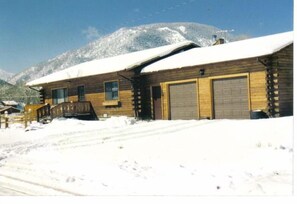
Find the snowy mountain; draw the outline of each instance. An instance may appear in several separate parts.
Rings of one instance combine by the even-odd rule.
[[[0,79],[0,86],[14,86],[10,84],[4,80]]]
[[[9,82],[15,84],[21,84],[49,74],[53,72],[61,70],[77,64],[96,59],[104,58],[146,49],[180,42],[186,40],[190,40],[202,46],[210,46],[213,42],[212,37],[215,33],[218,37],[224,37],[228,40],[233,42],[237,38],[226,33],[222,36],[217,32],[221,29],[211,26],[194,23],[160,23],[128,28],[122,28],[115,32],[92,42],[83,47],[76,50],[66,52],[54,58],[31,67],[17,74],[10,79]]]
[[[8,79],[14,75],[12,74],[0,69],[0,99],[6,95],[5,91],[6,91],[11,88],[15,86],[7,82]]]
[[[14,75],[12,74],[2,70],[0,70],[0,101],[5,100],[15,100],[19,102],[23,102],[27,103],[32,102],[38,102],[38,92],[34,91],[27,87],[25,87],[22,85],[15,85],[11,84],[5,80],[9,80],[10,77]]]
[[[8,81],[9,79],[10,78],[15,74],[8,72],[1,69],[0,70],[0,80]]]
[[[0,79],[0,101],[3,100],[7,99],[5,97],[7,96],[7,92],[11,89],[11,91],[14,87],[15,86],[10,84],[4,80]]]

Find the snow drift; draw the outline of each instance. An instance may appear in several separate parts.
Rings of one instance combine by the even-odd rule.
[[[104,121],[83,121],[71,119],[58,119],[47,125],[35,123],[25,130],[19,126],[0,130],[0,195],[7,195],[292,195],[293,186],[292,175],[293,166],[292,162],[293,152],[292,144],[293,130],[293,117],[257,120],[240,120],[140,121],[125,117],[114,117]]]

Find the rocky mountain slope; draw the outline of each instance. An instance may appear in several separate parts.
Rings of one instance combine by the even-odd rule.
[[[14,73],[10,73],[4,70],[0,69],[0,80],[7,81],[14,75]]]
[[[230,41],[236,40],[236,37],[230,35],[225,33],[222,37],[220,32],[217,32],[221,29],[211,26],[194,23],[160,23],[128,28],[122,28],[117,31],[96,40],[79,49],[66,52],[56,57],[40,63],[25,70],[17,74],[10,78],[9,82],[13,84],[21,84],[49,74],[53,72],[61,70],[77,64],[96,59],[104,58],[141,50],[180,42],[186,40],[190,40],[202,46],[210,46],[213,42],[212,36],[215,34]]]

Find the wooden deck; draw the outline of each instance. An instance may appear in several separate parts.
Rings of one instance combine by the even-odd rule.
[[[65,117],[66,118],[75,118],[89,120],[96,120],[98,119],[93,109],[91,102],[87,101],[83,101],[85,102],[64,102],[52,107],[48,104],[45,105],[38,109],[37,110],[37,121],[40,122],[46,120],[51,120],[55,118]]]

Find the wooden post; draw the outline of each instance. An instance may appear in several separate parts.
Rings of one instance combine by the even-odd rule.
[[[28,118],[29,116],[28,120],[29,118],[29,123],[32,124],[32,116],[31,118],[32,114],[32,109],[29,109],[28,112]]]
[[[6,128],[10,127],[8,125],[8,112],[6,111],[4,112],[5,122],[5,128]]]
[[[8,117],[5,117],[5,128],[8,128],[9,127],[8,122]]]
[[[36,111],[37,113],[36,118],[37,122],[40,122],[40,110],[38,108]]]
[[[27,112],[24,112],[24,123],[26,129],[27,127]]]

